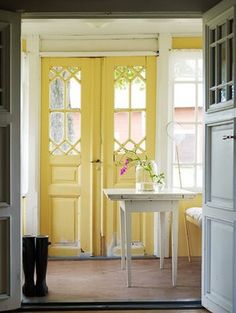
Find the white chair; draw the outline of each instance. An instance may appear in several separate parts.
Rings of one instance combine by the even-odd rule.
[[[184,217],[185,229],[187,246],[188,256],[189,262],[191,262],[191,255],[190,242],[190,238],[189,223],[191,223],[201,228],[202,224],[202,207],[192,207],[185,210]]]

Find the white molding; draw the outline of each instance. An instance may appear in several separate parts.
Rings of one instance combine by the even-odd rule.
[[[40,57],[97,57],[116,56],[153,56],[157,55],[157,52],[153,51],[101,51],[93,52],[95,51],[75,52],[70,52],[64,51],[66,52],[49,51],[51,52],[40,52]]]
[[[157,60],[157,99],[156,128],[156,136],[157,140],[156,145],[156,160],[160,170],[166,174],[168,169],[167,154],[167,135],[165,129],[166,125],[168,121],[168,111],[167,109],[169,92],[168,94],[169,78],[169,52],[171,48],[172,38],[170,34],[163,34],[161,33],[158,40],[159,44],[159,56]],[[154,215],[154,254],[159,256],[158,245],[160,233],[159,234],[158,229],[160,229],[160,223],[159,216],[156,212]],[[168,218],[166,218],[165,233],[166,238],[165,245],[165,257],[169,257],[169,247],[170,225],[170,214],[168,214]],[[167,185],[168,187],[168,180]]]
[[[27,37],[27,48],[28,64],[29,68],[27,70],[29,71],[28,76],[28,89],[27,91],[29,95],[29,130],[30,128],[28,146],[29,144],[29,156],[28,191],[27,196],[25,228],[27,234],[35,235],[39,233],[40,216],[39,211],[39,199],[40,177],[40,111],[41,95],[40,91],[41,71],[39,52],[40,50],[40,39],[38,35],[32,35]]]

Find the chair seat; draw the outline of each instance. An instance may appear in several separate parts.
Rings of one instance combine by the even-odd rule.
[[[186,217],[191,217],[189,218],[193,219],[200,227],[202,223],[202,208],[200,207],[192,207],[190,208],[189,208],[185,211]]]

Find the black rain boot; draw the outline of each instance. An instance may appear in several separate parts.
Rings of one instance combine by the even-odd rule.
[[[22,288],[23,294],[28,297],[36,296],[35,295],[34,272],[35,266],[35,237],[33,236],[23,236],[23,266],[25,282]]]
[[[48,240],[48,236],[37,236],[36,239],[36,276],[37,274],[36,281],[36,296],[46,296],[48,292],[48,288],[46,282],[47,260],[48,262],[48,245],[50,244]]]

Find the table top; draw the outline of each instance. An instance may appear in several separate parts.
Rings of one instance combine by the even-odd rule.
[[[145,191],[141,192],[135,190],[137,189],[119,188],[109,188],[107,189],[103,189],[104,194],[111,200],[172,200],[191,199],[195,197],[196,193],[189,191],[181,189],[171,188],[164,188],[163,190],[159,191]]]

